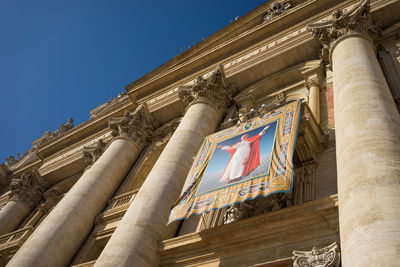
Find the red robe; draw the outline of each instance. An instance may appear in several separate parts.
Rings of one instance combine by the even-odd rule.
[[[260,158],[259,145],[260,139],[262,136],[258,134],[254,136],[247,139],[246,141],[250,142],[250,152],[248,161],[246,163],[243,173],[241,177],[244,177],[246,176],[254,170],[260,165]],[[231,155],[226,167],[224,171],[221,176],[222,177],[223,177],[226,171],[228,166],[236,151],[236,149],[232,148],[228,150],[227,150]]]

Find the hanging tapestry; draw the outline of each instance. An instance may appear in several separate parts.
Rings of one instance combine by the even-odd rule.
[[[293,154],[295,146],[300,110],[301,101],[297,100],[258,117],[208,136],[200,149],[188,175],[186,183],[187,187],[170,212],[169,223],[182,219],[186,219],[193,214],[197,215],[214,209],[218,209],[261,196],[266,196],[274,193],[291,191],[293,182]]]

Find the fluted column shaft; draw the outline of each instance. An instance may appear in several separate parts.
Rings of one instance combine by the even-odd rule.
[[[11,232],[15,230],[23,221],[29,214],[31,210],[26,204],[21,201],[17,200],[11,200],[7,202],[7,203],[0,211],[0,235],[6,234]]]
[[[82,176],[54,209],[39,226],[30,237],[18,251],[7,266],[46,267],[66,266],[71,260],[89,233],[92,228],[96,215],[100,213],[120,183],[124,178],[141,151],[141,147],[131,140],[127,138],[117,137],[90,169],[86,170]]]
[[[400,241],[400,117],[385,79],[375,55],[373,44],[368,38],[362,35],[351,35],[338,40],[332,50],[333,77],[336,138],[338,181],[340,233],[342,254],[344,266],[396,266],[400,261],[400,255],[399,251]]]
[[[194,157],[206,136],[214,132],[221,118],[221,113],[212,105],[206,102],[194,102],[188,109],[185,115],[142,186],[96,263],[95,266],[157,266],[158,260],[157,249],[167,222],[170,208],[179,196],[188,171]]]

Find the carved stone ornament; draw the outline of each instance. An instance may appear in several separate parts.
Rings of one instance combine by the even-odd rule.
[[[245,203],[235,203],[227,209],[224,215],[223,222],[223,224],[227,224],[232,223],[251,216],[252,211],[254,207]]]
[[[353,34],[363,35],[373,39],[378,35],[379,29],[378,25],[374,24],[371,18],[370,11],[370,0],[362,0],[346,13],[341,8],[334,11],[330,20],[312,24],[309,24],[307,28],[312,33],[313,37],[320,41],[323,47],[320,53],[321,59],[327,64],[330,60],[331,49],[340,38],[349,35],[355,35]]]
[[[313,86],[316,86],[321,87],[319,86],[319,82],[318,78],[309,78],[305,80],[304,84],[307,89],[309,89]]]
[[[136,109],[132,114],[127,110],[122,117],[114,118],[109,118],[109,127],[111,131],[112,136],[117,136],[126,137],[131,139],[138,144],[140,144],[148,141],[148,140],[152,135],[154,127],[153,128],[152,118],[146,103],[142,103],[144,104],[139,105]]]
[[[268,21],[275,17],[292,8],[293,6],[291,2],[289,1],[281,2],[273,1],[270,8],[267,12],[263,17],[263,22]]]
[[[11,181],[10,188],[11,192],[10,195],[10,199],[14,200],[18,200],[23,202],[31,208],[35,207],[42,197],[43,193],[47,187],[47,183],[41,176],[36,168],[34,168],[31,173],[27,174],[22,174],[20,179],[14,179]]]
[[[206,79],[201,76],[198,77],[193,85],[187,86],[183,86],[179,87],[179,97],[184,104],[187,105],[193,102],[198,101],[205,101],[210,103],[217,107],[223,113],[225,113],[228,106],[231,103],[232,97],[236,90],[236,87],[232,85],[227,85],[226,79],[224,71],[223,65],[219,65],[215,71]]]
[[[340,261],[340,253],[339,248],[336,242],[328,246],[320,249],[314,248],[310,251],[293,251],[293,267],[339,267]]]
[[[88,146],[84,146],[83,149],[83,157],[85,161],[86,165],[90,166],[91,165],[99,158],[105,150],[107,146],[107,143],[102,140],[104,139],[99,139],[94,145]]]

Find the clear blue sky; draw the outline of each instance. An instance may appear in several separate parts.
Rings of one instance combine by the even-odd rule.
[[[32,141],[41,136],[44,131],[54,131],[71,116],[74,120],[75,126],[89,119],[89,111],[125,90],[125,86],[180,53],[180,47],[184,50],[227,25],[237,16],[242,16],[266,0],[204,0],[200,1],[182,0],[155,1],[147,0],[46,0],[0,0],[0,128],[0,162],[4,162],[5,158],[18,152],[22,154],[31,147]]]

